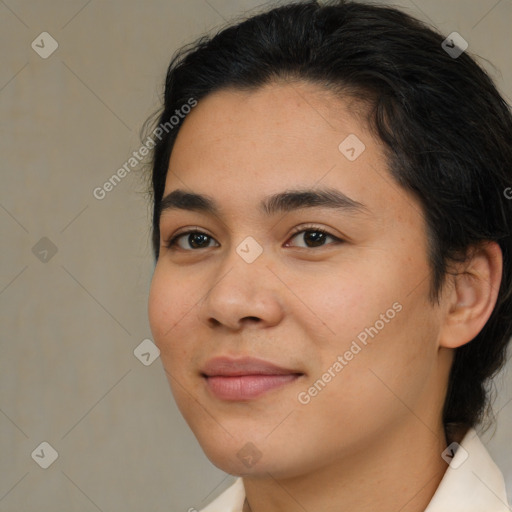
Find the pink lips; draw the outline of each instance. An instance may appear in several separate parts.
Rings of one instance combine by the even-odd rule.
[[[294,370],[283,368],[264,360],[249,357],[238,359],[234,359],[226,357],[220,357],[209,360],[201,371],[210,392],[216,397],[223,400],[239,401],[253,399],[269,391],[285,385],[297,379],[303,374]]]

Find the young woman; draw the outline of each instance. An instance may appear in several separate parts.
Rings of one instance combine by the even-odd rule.
[[[502,475],[474,431],[486,417],[485,384],[504,362],[507,343],[512,333],[512,202],[506,193],[512,182],[512,116],[489,77],[466,53],[461,36],[445,37],[396,9],[350,2],[288,4],[251,18],[179,52],[169,66],[152,167],[153,240],[156,265],[149,298],[150,323],[176,402],[209,459],[225,472],[241,477],[204,512],[350,511],[411,512],[503,512],[509,509]]]

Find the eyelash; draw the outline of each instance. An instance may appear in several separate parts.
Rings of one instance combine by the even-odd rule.
[[[177,240],[184,236],[192,234],[197,234],[206,235],[210,239],[214,238],[197,228],[182,232],[172,237],[164,243],[165,248],[173,250],[196,251],[200,249],[181,249],[183,248],[176,249],[174,248],[177,242]],[[335,240],[338,244],[344,241],[318,226],[312,225],[308,225],[306,226],[300,226],[294,229],[290,237],[291,238],[295,237],[298,234],[308,232],[315,232],[320,233]],[[302,249],[313,249],[316,247],[298,247]],[[318,247],[325,247],[322,245]]]

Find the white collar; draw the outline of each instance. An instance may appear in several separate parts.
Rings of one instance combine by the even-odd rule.
[[[457,450],[425,512],[507,512],[511,510],[508,506],[504,479],[500,470],[494,462],[474,429],[469,429],[460,444],[462,448]]]
[[[510,512],[511,508],[507,504],[506,490],[503,476],[479,438],[474,429],[469,429],[460,444],[462,448],[456,451],[433,497],[424,512]],[[243,504],[245,497],[245,491],[242,478],[237,478],[234,483],[217,498],[200,512],[242,512]]]

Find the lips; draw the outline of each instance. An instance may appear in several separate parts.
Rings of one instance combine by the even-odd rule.
[[[295,381],[303,375],[303,373],[293,369],[281,367],[265,360],[247,357],[236,359],[225,357],[219,357],[210,360],[205,364],[201,372],[209,391],[218,399],[232,401],[240,401],[254,399],[270,391],[275,390]]]

